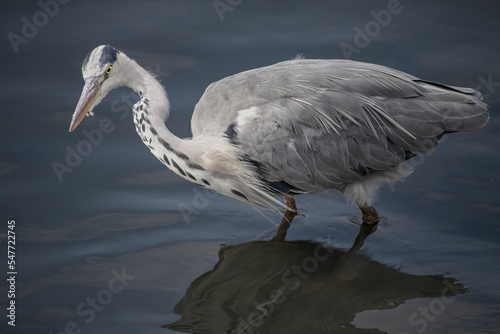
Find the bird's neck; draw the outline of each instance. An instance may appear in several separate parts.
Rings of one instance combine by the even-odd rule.
[[[181,139],[172,134],[165,125],[169,112],[170,104],[166,93],[162,85],[147,71],[140,67],[135,61],[125,58],[130,63],[123,82],[139,94],[140,100],[133,107],[134,120],[137,132],[145,144],[158,159],[176,174],[192,182],[231,197],[265,207],[278,212],[271,202],[283,205],[266,192],[265,187],[254,173],[252,167],[243,157],[242,153],[222,135],[216,135],[204,134],[192,139]]]
[[[159,160],[175,173],[193,182],[202,184],[202,181],[193,176],[204,169],[199,164],[200,157],[203,153],[198,150],[193,150],[192,144],[190,139],[183,139],[179,138],[170,132],[165,123],[169,115],[170,104],[166,93],[163,87],[155,78],[151,73],[141,67],[132,60],[128,60],[132,63],[130,67],[132,69],[129,73],[127,78],[128,86],[136,91],[140,99],[133,107],[133,114],[136,130],[144,143]],[[190,157],[185,153],[190,151]]]

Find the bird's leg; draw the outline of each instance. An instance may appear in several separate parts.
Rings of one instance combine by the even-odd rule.
[[[353,254],[359,251],[363,245],[366,238],[377,230],[377,224],[361,224],[360,226],[360,230],[352,246],[348,252],[348,254]]]
[[[362,212],[362,222],[365,224],[373,225],[378,223],[380,217],[378,213],[374,207],[367,205],[363,206],[359,206]]]
[[[276,235],[270,241],[285,241],[285,236],[286,238],[287,231],[290,226],[292,221],[297,214],[297,209],[296,204],[294,198],[290,196],[285,196],[285,203],[287,207],[286,211],[279,226]]]

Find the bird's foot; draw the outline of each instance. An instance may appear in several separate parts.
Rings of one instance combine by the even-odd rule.
[[[347,218],[347,219],[349,222],[359,226],[361,226],[363,225],[350,218]]]
[[[348,218],[348,221],[359,226],[366,225],[374,225],[378,223],[381,219],[384,220],[388,220],[384,217],[379,215],[375,208],[371,206],[365,206],[367,207],[360,208],[362,212],[362,222],[361,224],[357,222],[352,219]]]
[[[362,214],[362,220],[363,224],[373,225],[378,223],[380,219],[386,219],[383,217],[379,216],[379,215],[375,208],[371,206],[368,206],[361,208]]]

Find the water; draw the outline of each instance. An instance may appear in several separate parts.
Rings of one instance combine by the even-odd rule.
[[[178,332],[229,333],[497,333],[500,328],[499,250],[499,122],[495,112],[500,104],[500,81],[497,5],[486,1],[472,4],[463,0],[439,4],[421,1],[367,1],[352,3],[345,1],[233,1],[226,11],[216,10],[212,1],[171,1],[74,1],[47,8],[51,15],[40,14],[42,7],[39,3],[2,3],[2,105],[0,173],[2,269],[4,273],[0,296],[3,313],[11,299],[16,301],[16,327],[9,326],[7,316],[0,314],[1,333],[173,333]],[[171,98],[173,111],[168,126],[179,136],[189,136],[188,125],[193,107],[210,82],[234,73],[292,58],[302,52],[308,58],[350,58],[394,67],[429,80],[480,88],[491,108],[491,122],[479,131],[450,135],[441,146],[418,161],[414,175],[400,183],[382,189],[376,208],[387,218],[365,242],[359,254],[347,255],[360,229],[347,219],[358,221],[361,215],[336,192],[298,197],[297,203],[305,217],[297,217],[288,233],[286,244],[266,244],[274,225],[250,207],[222,196],[214,195],[178,178],[157,161],[136,135],[128,105],[134,95],[124,88],[112,93],[74,133],[66,132],[83,84],[79,71],[86,53],[103,42],[113,44],[159,75]],[[16,271],[15,298],[8,298],[6,249],[9,220],[15,219],[16,246]],[[84,148],[84,130],[96,129],[104,117],[112,125],[101,141]],[[71,170],[57,176],[53,162],[64,164],[69,150],[87,150],[81,161],[73,160]],[[23,29],[26,20],[37,23],[36,30]],[[9,42],[9,31],[25,39]],[[264,212],[275,224],[280,217]],[[357,31],[370,34],[364,41]],[[115,113],[110,110],[113,103],[120,108]]]

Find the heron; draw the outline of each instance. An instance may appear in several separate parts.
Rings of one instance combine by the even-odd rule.
[[[409,160],[436,147],[444,134],[482,128],[489,120],[488,108],[478,91],[470,88],[457,87],[420,79],[412,75],[385,66],[349,60],[314,60],[301,57],[232,75],[210,84],[195,107],[191,121],[191,138],[180,139],[165,126],[170,112],[169,98],[163,86],[154,76],[123,52],[109,45],[102,45],[89,52],[83,62],[82,72],[85,83],[68,131],[74,131],[86,115],[93,115],[92,111],[111,90],[123,86],[129,87],[138,94],[138,102],[133,105],[133,118],[137,132],[152,154],[177,175],[200,186],[257,207],[262,207],[284,214],[288,224],[297,212],[295,195],[338,190],[361,209],[363,224],[376,224],[379,220],[378,212],[372,205],[377,190],[385,183],[407,177],[413,170]]]

